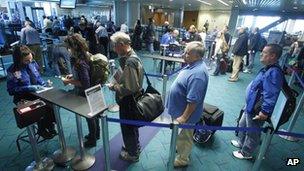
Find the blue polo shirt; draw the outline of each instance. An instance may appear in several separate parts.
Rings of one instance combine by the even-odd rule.
[[[209,78],[207,69],[205,63],[201,60],[200,60],[186,66],[179,74],[176,79],[171,86],[170,91],[167,98],[166,105],[169,114],[175,119],[182,115],[188,103],[196,103],[196,108],[187,121],[187,123],[193,123],[193,124],[198,122],[203,111],[203,104],[207,89],[208,85],[208,80]]]

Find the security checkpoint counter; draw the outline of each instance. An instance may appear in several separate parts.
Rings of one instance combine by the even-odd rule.
[[[85,97],[78,96],[70,92],[60,89],[55,88],[39,93],[33,93],[34,95],[43,100],[52,104],[55,112],[55,115],[61,148],[61,149],[54,152],[54,162],[60,163],[64,163],[72,159],[71,165],[74,170],[85,170],[91,167],[95,162],[95,158],[93,155],[86,153],[84,147],[82,127],[81,120],[82,117],[87,118],[92,118],[99,114],[103,113],[104,111],[94,115],[89,114],[91,113],[89,105]],[[76,121],[79,146],[80,155],[77,155],[74,159],[75,150],[66,146],[66,144],[59,112],[59,108],[63,108],[75,114],[76,116]]]

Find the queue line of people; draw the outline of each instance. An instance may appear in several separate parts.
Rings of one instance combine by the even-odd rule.
[[[191,41],[186,45],[185,52],[182,56],[187,65],[179,74],[171,86],[168,96],[166,107],[170,115],[180,124],[193,124],[198,122],[201,115],[205,96],[208,88],[208,73],[206,65],[202,59],[206,50],[194,28],[192,27],[189,32]],[[283,74],[275,67],[282,52],[281,48],[277,45],[266,45],[262,53],[261,62],[266,66],[247,88],[246,109],[241,120],[243,127],[260,127],[267,118],[271,116],[279,91],[282,86]],[[138,96],[142,93],[143,77],[143,66],[141,60],[131,46],[131,40],[128,34],[121,32],[116,32],[109,38],[113,44],[113,50],[120,56],[119,63],[123,71],[122,76],[118,83],[109,85],[109,89],[116,93],[116,100],[120,107],[119,115],[121,119],[132,119],[132,113],[136,111],[136,106],[133,96]],[[13,57],[14,61],[13,65],[9,68],[7,85],[9,94],[14,96],[14,102],[17,103],[24,98],[26,99],[28,93],[38,90],[40,86],[46,86],[38,71],[39,67],[33,58],[36,54],[24,45],[15,47]],[[72,63],[72,74],[67,76],[63,81],[64,85],[71,84],[75,85],[75,95],[84,96],[84,90],[91,86],[89,58],[91,54],[89,53],[90,49],[85,39],[79,34],[72,34],[67,37],[64,42],[71,53]],[[126,124],[121,124],[121,128],[124,144],[121,148],[120,158],[132,162],[138,162],[141,151],[139,141],[138,127]],[[189,165],[192,143],[192,130],[182,130],[177,139],[177,155],[173,165],[177,167]],[[242,136],[240,141],[231,141],[234,146],[241,148],[241,150],[233,153],[234,156],[241,159],[249,159],[257,145],[257,141],[260,135],[247,133]],[[89,133],[86,137],[85,147],[91,147],[96,146],[96,142],[100,137],[100,130],[98,118],[87,119],[89,129]],[[234,81],[238,79],[238,68],[239,62],[244,54],[248,51],[237,46],[247,42],[246,38],[241,29],[239,38],[233,50],[235,63],[234,71],[230,79]],[[50,138],[49,134],[54,135],[56,131],[53,128],[54,124],[41,124],[39,133],[46,138]],[[258,98],[263,100],[262,110],[257,114],[253,113],[252,107]],[[52,117],[53,114],[43,117],[48,121],[55,121],[47,117]],[[223,32],[219,37],[227,42]],[[244,122],[249,119],[251,119],[251,122]]]

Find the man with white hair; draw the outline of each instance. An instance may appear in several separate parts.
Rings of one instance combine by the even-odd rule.
[[[120,66],[123,72],[117,83],[109,85],[109,89],[116,92],[116,100],[120,108],[119,113],[120,119],[136,119],[134,112],[138,111],[134,98],[139,96],[141,94],[143,82],[143,78],[144,74],[142,62],[141,61],[130,45],[131,43],[130,37],[125,33],[121,32],[117,32],[112,35],[110,39],[113,44],[115,52],[120,56],[119,61]],[[121,150],[120,159],[132,162],[139,162],[140,148],[138,127],[133,125],[121,124],[121,131],[123,139],[124,145]]]
[[[187,44],[183,58],[188,65],[180,72],[176,79],[171,86],[170,91],[168,95],[166,106],[168,112],[178,123],[183,124],[196,124],[200,119],[201,115],[203,111],[203,105],[208,85],[208,81],[209,77],[206,65],[202,59],[205,53],[205,49],[202,43],[197,41],[194,41]],[[193,143],[193,129],[182,129],[181,133],[178,135],[176,148],[177,154],[174,163],[174,167],[183,167],[188,165],[189,161],[189,155],[190,155]]]

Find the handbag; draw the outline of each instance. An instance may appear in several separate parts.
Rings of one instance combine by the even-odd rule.
[[[146,73],[144,72],[147,82],[148,85],[144,93],[138,97],[136,99],[133,95],[136,105],[137,109],[139,113],[142,117],[144,121],[150,122],[157,118],[157,117],[161,115],[164,110],[164,107],[162,99],[160,93],[153,87],[152,86],[150,81]]]

